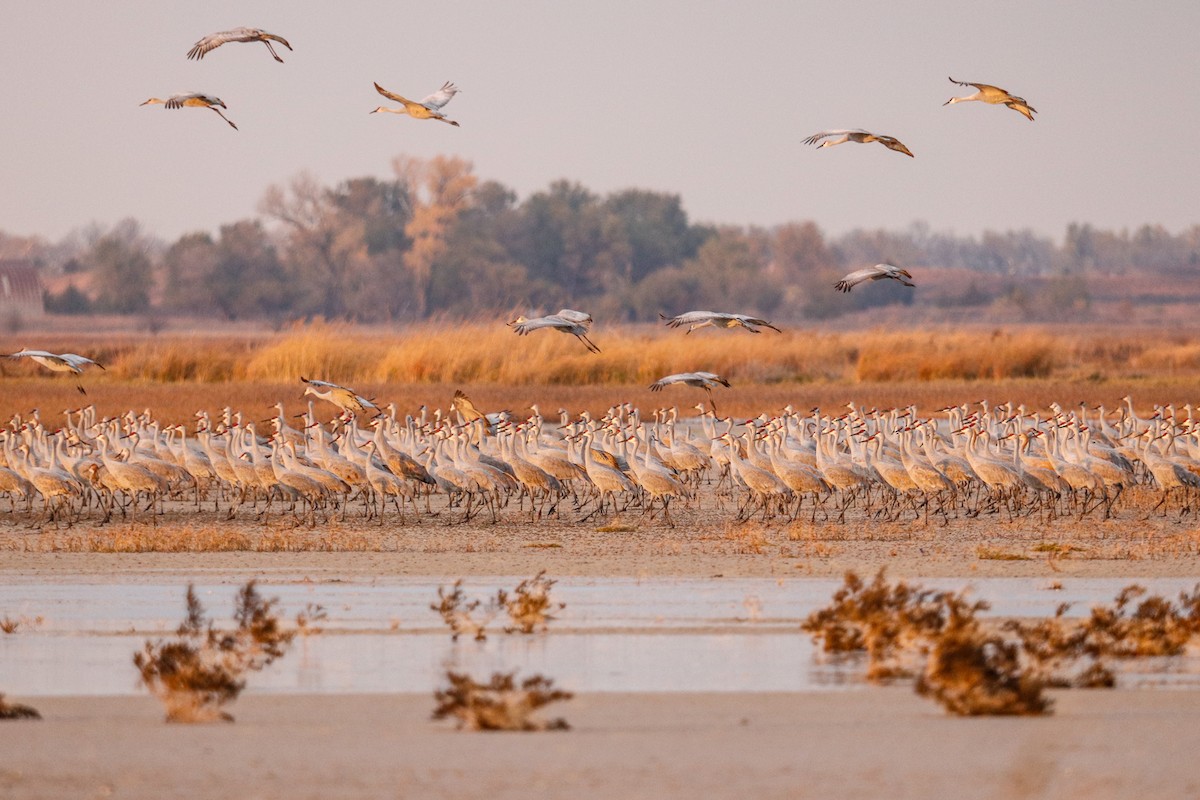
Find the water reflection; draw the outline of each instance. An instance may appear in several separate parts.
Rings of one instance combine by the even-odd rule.
[[[290,617],[310,603],[327,609],[323,635],[299,638],[288,656],[250,680],[250,691],[274,693],[427,692],[440,683],[447,667],[482,677],[496,670],[545,673],[563,687],[578,691],[838,691],[863,687],[861,663],[822,660],[798,628],[799,620],[826,602],[841,581],[806,579],[784,581],[740,579],[646,581],[571,578],[554,585],[554,598],[568,604],[545,636],[504,635],[497,620],[487,642],[452,642],[429,603],[436,599],[436,579],[405,579],[356,583],[264,585],[263,594],[280,597],[280,606]],[[132,656],[147,637],[171,634],[183,616],[183,585],[49,584],[31,582],[0,587],[0,607],[9,617],[31,619],[17,634],[0,636],[0,690],[14,695],[129,694],[138,692]],[[994,614],[1032,616],[1050,615],[1060,602],[1074,602],[1080,616],[1095,602],[1108,602],[1129,580],[1064,580],[1062,591],[1047,591],[1044,579],[981,579],[970,583],[975,595],[992,603]],[[1200,658],[1141,660],[1121,676],[1121,685],[1200,688]],[[210,616],[223,621],[232,613],[235,584],[199,584],[196,589]],[[464,585],[468,596],[486,598],[502,587],[511,589],[521,578],[473,578]],[[1142,582],[1152,591],[1173,598],[1193,582],[1163,579]],[[963,580],[922,580],[924,586],[957,590],[969,585]]]

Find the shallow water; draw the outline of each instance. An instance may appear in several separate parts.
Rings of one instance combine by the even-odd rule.
[[[798,626],[801,619],[827,602],[841,580],[692,579],[654,580],[568,578],[554,584],[552,598],[566,604],[546,635],[504,634],[500,618],[490,623],[487,642],[451,641],[445,626],[429,606],[436,601],[437,579],[409,579],[356,582],[263,584],[262,594],[280,599],[279,609],[290,617],[310,604],[323,606],[328,615],[320,635],[298,638],[290,654],[250,680],[250,691],[284,693],[425,692],[442,683],[447,666],[482,678],[497,670],[547,674],[563,687],[578,691],[826,691],[862,688],[861,665],[823,661]],[[184,585],[28,583],[0,586],[0,613],[26,621],[16,634],[0,635],[0,691],[19,696],[138,693],[132,655],[146,639],[171,634],[184,616]],[[1083,616],[1092,603],[1109,602],[1130,580],[1065,578],[1062,590],[1050,591],[1045,579],[926,580],[921,585],[943,589],[971,588],[973,595],[992,604],[991,613],[1004,616],[1049,616],[1062,601],[1076,603],[1071,612]],[[1122,666],[1121,685],[1200,688],[1200,657],[1148,659]],[[230,617],[236,585],[198,584],[196,590],[210,617],[222,622]],[[513,589],[521,578],[499,577],[464,581],[467,596],[488,600],[500,588]],[[1173,598],[1193,582],[1161,578],[1142,582],[1150,591]]]

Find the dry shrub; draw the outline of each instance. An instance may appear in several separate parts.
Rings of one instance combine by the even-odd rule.
[[[381,338],[369,338],[355,332],[352,327],[344,324],[331,324],[319,320],[305,325],[295,325],[285,334],[271,341],[259,349],[247,360],[242,377],[249,380],[264,381],[296,380],[302,375],[335,381],[363,381],[386,351],[386,340]]]
[[[20,625],[20,620],[14,619],[6,615],[3,619],[0,619],[0,631],[6,634],[11,634],[16,632]]]
[[[1150,372],[1194,372],[1200,368],[1200,344],[1193,343],[1179,344],[1162,343],[1148,347],[1131,360],[1134,367]]]
[[[297,632],[302,636],[316,635],[324,631],[318,624],[328,618],[327,610],[319,604],[308,603],[304,609],[296,615]]]
[[[952,713],[967,716],[990,715],[1036,715],[1049,713],[1053,702],[1044,696],[1045,682],[1036,672],[1023,667],[1019,645],[1005,640],[1002,635],[985,633],[975,615],[975,607],[968,606],[956,597],[947,597],[945,623],[932,639],[927,664],[915,687],[918,694],[931,697]]]
[[[505,628],[506,632],[519,631],[526,634],[547,630],[548,624],[555,617],[548,611],[565,609],[565,603],[552,604],[548,591],[557,581],[545,578],[545,570],[541,570],[534,578],[524,580],[518,584],[511,599],[504,589],[499,590],[495,602],[496,606],[505,609],[514,625]]]
[[[0,693],[0,720],[11,719],[41,719],[40,713],[32,707],[20,704],[7,702],[3,693]]]
[[[233,721],[232,716],[221,710],[222,706],[236,699],[245,686],[247,673],[262,669],[284,654],[297,632],[283,630],[274,608],[277,599],[265,600],[257,592],[254,581],[249,581],[237,594],[234,619],[238,626],[230,631],[217,630],[204,616],[204,611],[191,585],[186,589],[187,616],[177,631],[177,640],[146,641],[143,650],[134,654],[133,660],[140,673],[141,683],[164,704],[168,722],[192,722]]]
[[[540,675],[527,678],[517,687],[514,673],[494,673],[487,684],[477,683],[467,675],[447,671],[448,687],[435,691],[436,706],[432,719],[456,718],[459,730],[484,731],[528,731],[569,730],[569,724],[562,718],[546,721],[533,717],[534,712],[544,705],[573,697],[573,693],[553,688],[553,680]]]
[[[889,334],[875,333],[865,339],[860,349],[855,374],[859,381],[938,380],[1005,380],[1015,378],[1039,378],[1049,376],[1054,369],[1056,349],[1063,347],[1059,339],[1030,331],[1014,334],[996,330],[981,349],[980,335],[974,332],[942,333],[913,331]]]
[[[1180,593],[1179,606],[1160,596],[1148,596],[1131,610],[1131,603],[1146,592],[1142,586],[1129,585],[1119,593],[1113,607],[1095,606],[1083,626],[1089,645],[1097,654],[1123,658],[1147,656],[1174,656],[1182,653],[1191,637],[1200,631],[1200,583],[1189,593]]]
[[[853,570],[846,573],[843,586],[834,594],[832,604],[811,614],[800,627],[820,641],[826,653],[840,654],[866,651],[868,655],[868,680],[881,681],[910,675],[912,670],[903,663],[907,650],[910,656],[913,646],[936,636],[946,625],[950,607],[966,609],[972,613],[988,608],[982,600],[969,606],[961,596],[909,586],[903,582],[888,584],[884,569],[880,569],[871,583],[867,585]]]
[[[104,365],[110,377],[162,383],[185,382],[226,382],[236,379],[247,355],[259,347],[259,341],[239,339],[224,340],[218,348],[212,341],[196,337],[161,339],[156,337],[123,350]]]
[[[1116,675],[1099,659],[1100,654],[1090,642],[1085,627],[1065,619],[1064,615],[1071,606],[1068,602],[1057,607],[1054,617],[1035,621],[1011,620],[1005,622],[1003,630],[1015,634],[1019,641],[1022,655],[1047,686],[1059,688],[1114,688]],[[1079,666],[1081,662],[1087,664],[1082,670]]]
[[[460,635],[469,634],[477,641],[486,641],[485,627],[495,615],[495,610],[490,606],[481,622],[472,617],[482,604],[482,600],[476,599],[468,601],[462,589],[462,579],[457,579],[448,593],[444,587],[438,587],[439,602],[430,606],[431,610],[438,612],[452,631],[452,641],[457,641]]]

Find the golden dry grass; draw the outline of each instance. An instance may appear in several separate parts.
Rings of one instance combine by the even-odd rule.
[[[501,325],[427,325],[386,332],[318,321],[275,333],[260,332],[172,334],[21,334],[3,342],[2,351],[26,345],[90,354],[107,366],[107,371],[90,370],[80,380],[103,414],[148,407],[170,421],[185,421],[195,409],[231,405],[255,416],[282,399],[293,414],[302,392],[299,375],[341,382],[406,410],[447,406],[455,388],[466,387],[480,407],[522,410],[535,401],[544,408],[600,411],[621,400],[647,407],[670,404],[686,408],[705,399],[701,392],[678,386],[656,397],[646,387],[664,374],[701,369],[726,375],[734,384],[715,398],[724,413],[755,414],[787,403],[836,407],[850,400],[884,407],[914,403],[924,408],[988,398],[996,402],[1012,399],[1035,408],[1050,403],[1104,402],[1111,408],[1128,392],[1143,403],[1190,402],[1200,370],[1200,332],[1089,327],[942,328],[834,332],[799,329],[782,334],[703,331],[687,336],[656,326],[599,327],[594,334],[604,353],[589,354],[571,338],[548,331],[519,339]],[[0,399],[0,416],[40,407],[55,413],[83,402],[71,377],[50,375],[31,364],[4,362],[0,368],[6,391]]]
[[[119,524],[100,527],[87,527],[78,531],[46,531],[20,538],[20,549],[29,552],[100,553],[257,552],[355,552],[387,550],[390,546],[387,538],[357,530],[346,529],[332,523],[315,529],[296,526],[293,520],[284,518],[270,525],[237,523],[216,524],[175,522],[153,526],[142,524]]]

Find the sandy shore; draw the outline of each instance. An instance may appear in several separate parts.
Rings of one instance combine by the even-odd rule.
[[[238,719],[233,725],[181,726],[162,723],[160,707],[150,698],[44,698],[37,701],[45,721],[0,724],[0,796],[14,800],[38,798],[322,798],[618,798],[990,798],[1182,798],[1200,795],[1200,772],[1194,758],[1200,743],[1200,692],[1057,692],[1057,714],[1044,718],[952,718],[905,687],[827,694],[591,694],[545,709],[568,719],[572,732],[533,734],[473,734],[456,732],[450,723],[429,721],[433,698],[426,695],[245,697],[232,708]]]
[[[271,580],[341,580],[391,576],[526,575],[545,568],[552,576],[705,577],[839,577],[850,568],[866,574],[885,566],[895,577],[1102,577],[1127,578],[1200,576],[1200,529],[1193,515],[1149,513],[1154,495],[1147,495],[1112,519],[1005,519],[1003,515],[953,518],[947,525],[920,520],[878,521],[859,515],[846,523],[774,520],[738,523],[729,508],[679,509],[674,529],[636,512],[598,522],[577,520],[573,514],[534,522],[516,509],[504,510],[499,524],[476,520],[458,525],[456,512],[377,525],[356,514],[306,527],[287,517],[225,519],[224,513],[182,513],[175,509],[153,526],[146,520],[99,525],[93,519],[59,529],[15,516],[0,528],[0,580],[134,580],[252,574]]]
[[[1200,691],[1060,691],[1053,717],[958,719],[904,687],[807,694],[585,694],[546,710],[571,722],[574,731],[553,734],[468,734],[429,720],[433,695],[246,695],[232,707],[235,725],[168,726],[152,697],[12,697],[41,709],[45,721],[0,723],[0,799],[232,797],[243,798],[485,797],[742,798],[1179,798],[1200,796],[1200,770],[1193,765],[1200,740]],[[381,527],[351,521],[305,529],[211,519],[159,525],[78,526],[58,531],[13,525],[0,529],[0,581],[19,584],[242,582],[254,576],[269,583],[358,581],[419,576],[438,582],[458,577],[531,575],[544,568],[551,577],[696,578],[837,577],[850,568],[866,575],[885,565],[894,578],[992,577],[1200,579],[1200,534],[1191,518],[1126,515],[1110,521],[958,520],[948,527],[909,522],[832,525],[748,523],[706,516],[669,530],[634,515],[611,530],[594,523],[561,522],[449,525],[433,520]],[[241,550],[198,552],[228,536],[241,537]]]

